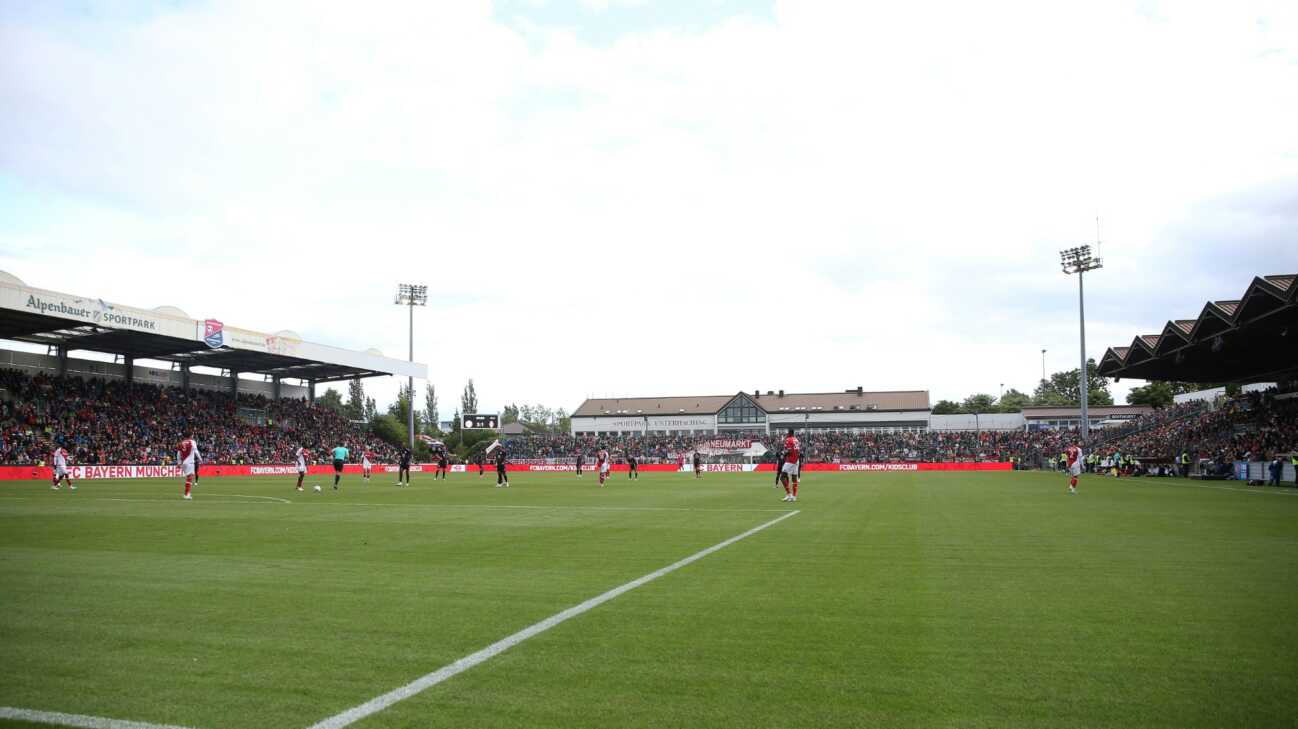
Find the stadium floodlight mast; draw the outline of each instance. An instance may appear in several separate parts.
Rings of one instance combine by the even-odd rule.
[[[1084,293],[1083,280],[1085,272],[1096,270],[1102,267],[1102,259],[1093,256],[1091,246],[1085,245],[1061,251],[1061,266],[1065,274],[1077,274],[1079,283],[1080,366],[1079,371],[1080,417],[1080,433],[1083,445],[1089,445],[1089,423],[1088,402],[1089,376],[1087,365],[1085,338]]]
[[[425,306],[427,302],[427,285],[400,284],[394,303],[398,305],[406,305],[409,310],[409,361],[413,364],[413,309],[416,305]],[[413,376],[408,376],[408,441],[409,449],[413,454],[415,442]]]

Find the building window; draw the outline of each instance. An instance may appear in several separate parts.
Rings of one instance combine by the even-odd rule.
[[[717,420],[718,425],[733,424],[762,424],[766,422],[765,413],[758,408],[752,401],[745,398],[737,398],[718,413]]]

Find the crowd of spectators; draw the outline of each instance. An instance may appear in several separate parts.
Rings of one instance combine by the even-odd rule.
[[[1069,431],[899,431],[856,432],[808,431],[799,434],[807,460],[818,462],[970,461],[1009,460],[1012,455],[1025,463],[1048,459],[1058,454],[1076,434]],[[593,435],[525,435],[504,442],[511,458],[571,461],[579,452],[589,459],[602,444],[618,458],[634,455],[643,462],[673,462],[695,450],[701,442],[715,437],[701,434]],[[779,436],[763,435],[754,437],[770,449],[763,459],[773,461]]]
[[[1183,454],[1195,463],[1206,461],[1221,464],[1237,460],[1263,460],[1298,451],[1298,398],[1284,398],[1270,392],[1246,394],[1217,404],[1195,402],[1158,409],[1119,429],[1093,435],[1098,443],[1092,454],[1099,458],[1122,455],[1150,463],[1180,463]],[[807,460],[814,462],[1012,461],[1025,467],[1057,467],[1060,454],[1079,439],[1075,430],[1042,429],[1003,431],[870,431],[858,432],[810,430],[798,433]],[[571,460],[580,452],[588,458],[603,444],[619,459],[633,454],[645,462],[671,462],[692,451],[712,435],[529,435],[506,441],[511,458]],[[771,449],[763,459],[774,460],[779,435],[753,436]]]
[[[77,464],[133,464],[162,465],[174,462],[177,443],[191,433],[196,438],[205,463],[222,464],[264,463],[290,463],[298,446],[309,447],[317,460],[326,458],[325,449],[340,445],[373,453],[380,462],[394,462],[395,454],[391,447],[360,430],[335,411],[295,399],[270,400],[264,396],[226,393],[74,377],[29,376],[16,370],[0,369],[0,463],[24,465],[48,462],[52,445],[63,445]]]
[[[325,449],[344,444],[354,451],[368,451],[380,462],[395,461],[395,450],[333,410],[295,399],[272,400],[259,395],[226,393],[74,377],[31,376],[4,368],[0,372],[0,463],[24,465],[46,462],[53,445],[63,445],[78,464],[167,464],[173,460],[176,444],[191,433],[197,438],[206,463],[291,463],[295,449],[305,445],[323,460]],[[1122,454],[1150,463],[1180,463],[1183,457],[1225,465],[1236,460],[1267,460],[1298,451],[1298,400],[1268,392],[1245,394],[1218,404],[1192,403],[1156,410],[1118,431],[1105,431],[1090,455],[1102,458]],[[1043,429],[1003,431],[807,431],[799,433],[806,459],[813,462],[1012,461],[1025,467],[1056,466],[1060,452],[1077,441],[1076,431]],[[511,459],[571,461],[580,453],[590,459],[602,444],[620,460],[632,454],[645,463],[679,461],[714,436],[701,434],[599,435],[546,435],[517,436],[504,442]],[[779,436],[755,436],[771,450],[762,459],[774,460]]]
[[[1201,406],[1167,413],[1154,413],[1139,431],[1101,446],[1097,452],[1103,455],[1114,453],[1131,454],[1143,461],[1179,461],[1184,454],[1194,462],[1207,461],[1217,464],[1227,464],[1231,462],[1269,460],[1280,454],[1289,454],[1298,451],[1298,398],[1277,396],[1274,391],[1248,393],[1226,400],[1214,409]]]

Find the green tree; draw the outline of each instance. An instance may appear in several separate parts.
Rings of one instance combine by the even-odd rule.
[[[502,413],[501,422],[502,425],[507,424],[519,422],[520,407],[515,404],[505,405]]]
[[[1007,413],[1015,413],[1020,412],[1023,408],[1032,404],[1032,397],[1016,389],[1012,388],[1004,392],[997,404],[996,408],[998,412]]]
[[[363,413],[363,420],[367,422],[372,422],[378,415],[375,398],[366,397],[364,400]]]
[[[412,398],[412,393],[408,385],[401,385],[396,400],[388,409],[388,414],[396,418],[402,425],[405,431],[409,421]],[[414,413],[414,433],[422,432],[423,420],[421,413],[417,409]]]
[[[948,400],[941,400],[934,405],[931,412],[936,415],[957,414],[962,412],[961,407],[958,403]]]
[[[1166,407],[1172,404],[1174,398],[1171,384],[1164,382],[1151,382],[1144,386],[1133,388],[1128,394],[1126,400],[1129,405],[1146,405],[1158,408]]]
[[[424,414],[426,422],[426,431],[432,435],[440,434],[439,425],[439,417],[438,400],[434,385],[430,384],[426,384],[425,393],[425,407]]]
[[[365,420],[370,420],[367,416],[365,407],[366,401],[363,385],[360,378],[357,377],[350,380],[348,388],[348,397],[343,414],[349,419],[354,421]]]
[[[1033,397],[1033,404],[1038,405],[1062,407],[1075,407],[1080,405],[1079,369],[1053,373],[1048,380],[1044,380],[1039,383]],[[1098,374],[1098,368],[1094,359],[1088,359],[1087,364],[1088,396],[1088,404],[1094,406],[1107,406],[1113,404],[1112,396],[1108,389],[1108,380]]]
[[[572,432],[571,419],[571,415],[563,408],[559,408],[555,413],[556,421],[554,431],[559,434],[568,434]]]
[[[988,413],[996,411],[996,399],[989,394],[979,393],[968,397],[962,402],[961,409],[967,413]]]
[[[460,412],[465,415],[477,413],[478,405],[478,399],[472,378],[470,378],[465,387],[462,395]]]
[[[407,432],[405,423],[389,414],[374,417],[370,422],[370,432],[381,440],[395,447],[401,448],[407,445]]]
[[[320,406],[345,415],[346,411],[340,395],[334,388],[328,388],[323,395],[316,399],[316,403]]]

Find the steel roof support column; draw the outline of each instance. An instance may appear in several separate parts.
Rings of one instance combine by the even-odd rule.
[[[182,363],[181,366],[182,389],[186,391],[190,390],[190,365],[187,363]]]
[[[315,380],[307,380],[308,399],[308,403],[314,405],[315,401]]]
[[[273,400],[279,400],[281,396],[281,377],[277,375],[272,378]]]
[[[123,359],[125,368],[125,381],[129,384],[134,382],[134,355],[126,354]]]
[[[230,390],[231,394],[237,399],[239,392],[239,384],[238,371],[231,369],[230,372],[231,385]]]
[[[67,344],[59,344],[57,348],[56,354],[58,362],[58,376],[61,377],[65,376],[67,371],[68,349]]]

